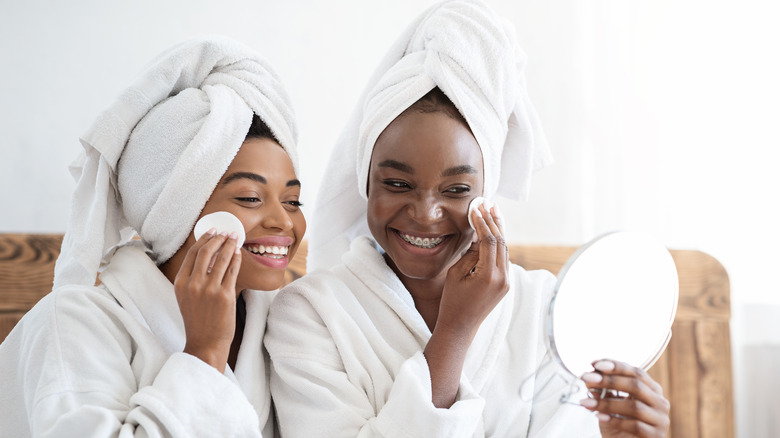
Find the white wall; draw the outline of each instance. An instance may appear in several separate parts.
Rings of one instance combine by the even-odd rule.
[[[487,0],[517,26],[519,39],[530,57],[526,78],[558,163],[538,175],[530,201],[523,203],[501,202],[512,226],[507,235],[512,242],[578,244],[614,228],[647,230],[658,235],[671,247],[702,249],[721,259],[731,275],[734,316],[734,343],[740,436],[770,436],[770,402],[752,396],[780,391],[778,380],[765,380],[760,393],[741,352],[780,345],[780,332],[770,331],[780,314],[779,286],[769,275],[780,263],[776,250],[780,246],[778,188],[780,89],[778,7],[774,1],[672,0],[635,1],[615,0]],[[65,167],[79,150],[78,136],[156,52],[184,38],[207,33],[225,34],[251,45],[266,55],[284,78],[295,102],[301,128],[303,201],[311,203],[320,179],[321,166],[374,65],[401,29],[432,0],[364,1],[351,0],[270,2],[248,1],[207,2],[203,1],[72,2],[0,0],[0,231],[64,232],[70,193],[74,186]]]

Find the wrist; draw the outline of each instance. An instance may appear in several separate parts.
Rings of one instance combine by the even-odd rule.
[[[203,348],[186,343],[183,352],[198,358],[205,363],[217,369],[220,373],[224,373],[227,362],[228,352],[219,351],[222,349],[208,348]]]

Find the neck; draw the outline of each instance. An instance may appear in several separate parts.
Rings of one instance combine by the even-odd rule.
[[[438,318],[439,308],[446,278],[446,269],[438,277],[421,279],[405,276],[396,266],[389,257],[385,254],[385,260],[401,281],[409,292],[415,304],[415,308],[420,314],[431,332],[434,330]]]

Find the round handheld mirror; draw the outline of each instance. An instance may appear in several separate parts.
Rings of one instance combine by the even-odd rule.
[[[595,239],[576,251],[561,270],[548,311],[546,323],[548,344],[552,357],[576,378],[593,369],[592,362],[602,359],[613,359],[646,369],[650,368],[666,347],[671,336],[671,328],[677,308],[679,284],[675,264],[667,249],[651,237],[634,232],[615,232]]]

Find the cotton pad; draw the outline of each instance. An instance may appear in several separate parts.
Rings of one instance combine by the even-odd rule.
[[[472,211],[478,209],[480,205],[485,204],[485,209],[489,212],[493,206],[493,202],[488,200],[483,197],[477,197],[473,199],[469,205],[468,214],[468,220],[471,227],[476,231],[475,227],[472,221],[471,216]]]
[[[206,215],[199,219],[195,225],[193,232],[196,241],[211,228],[215,228],[217,233],[224,232],[228,234],[234,232],[238,235],[237,242],[237,246],[242,247],[246,237],[243,225],[238,218],[229,212],[220,211]]]

